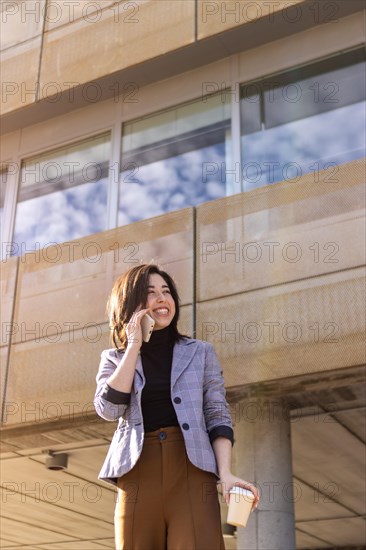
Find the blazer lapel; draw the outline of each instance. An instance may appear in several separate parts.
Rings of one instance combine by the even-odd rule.
[[[173,352],[172,370],[171,381],[171,388],[173,388],[179,377],[182,373],[188,366],[192,360],[197,346],[196,342],[193,340],[181,340],[176,343]]]
[[[172,389],[181,374],[188,366],[192,360],[195,352],[197,344],[194,340],[190,339],[191,340],[181,340],[176,343],[174,347],[172,365],[171,384]],[[136,381],[139,380],[135,377],[134,381],[135,383],[135,390],[137,384],[141,386],[143,381],[145,381],[145,377],[143,372],[143,368],[142,363],[141,356],[139,353],[137,361],[136,369],[135,369],[139,376],[140,380],[139,379],[140,384]]]

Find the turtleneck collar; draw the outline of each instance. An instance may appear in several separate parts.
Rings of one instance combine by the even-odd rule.
[[[171,333],[171,327],[169,326],[162,329],[153,331],[150,338],[149,342],[143,342],[141,348],[141,352],[148,351],[154,348],[160,348],[166,346],[172,345],[173,341]]]

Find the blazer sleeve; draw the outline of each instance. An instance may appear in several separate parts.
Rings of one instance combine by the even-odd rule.
[[[210,343],[206,342],[204,381],[203,394],[203,407],[205,420],[211,443],[216,437],[221,436],[229,438],[233,446],[234,441],[231,416],[228,404],[226,400],[226,394],[221,367],[213,347]]]
[[[117,367],[117,363],[112,360],[113,357],[117,361],[114,350],[104,350],[101,355],[101,359],[98,372],[96,379],[97,386],[93,402],[97,414],[107,421],[116,421],[125,414],[127,408],[130,402],[130,393],[120,392],[110,387],[106,382]]]

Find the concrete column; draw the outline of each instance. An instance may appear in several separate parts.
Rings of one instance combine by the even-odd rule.
[[[257,510],[251,513],[246,527],[237,529],[237,550],[296,550],[295,535],[294,498],[295,492],[292,477],[291,436],[289,410],[281,399],[250,398],[252,399],[236,403],[232,408],[233,414],[235,441],[233,450],[235,454],[235,469],[234,474],[241,478],[253,483],[260,489],[261,499]]]

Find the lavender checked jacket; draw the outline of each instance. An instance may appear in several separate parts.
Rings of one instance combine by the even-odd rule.
[[[219,480],[215,455],[211,443],[215,431],[232,433],[232,423],[229,408],[225,397],[226,393],[221,368],[212,344],[198,340],[185,338],[174,344],[171,379],[171,397],[184,438],[188,458],[196,467],[214,473]],[[144,431],[141,407],[141,395],[145,382],[141,359],[139,354],[131,392],[130,404],[115,404],[105,398],[108,388],[106,382],[120,362],[124,352],[112,348],[102,352],[99,370],[96,378],[97,387],[94,399],[94,406],[99,416],[109,421],[119,421],[105,460],[97,479],[116,485],[118,477],[122,476],[134,467],[141,453],[144,439]]]

